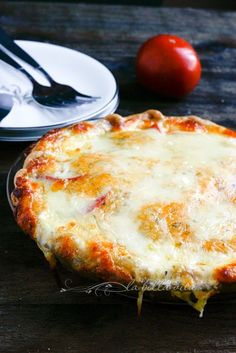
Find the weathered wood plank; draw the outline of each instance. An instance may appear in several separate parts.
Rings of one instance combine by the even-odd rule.
[[[201,319],[188,307],[169,306],[144,304],[141,317],[137,317],[136,308],[128,303],[123,304],[102,306],[94,305],[17,305],[0,306],[1,318],[0,324],[1,346],[1,351],[5,353],[46,352],[62,353],[67,352],[75,353],[100,352],[129,353],[133,352],[140,353],[146,352],[195,353],[235,353],[236,340],[234,326],[236,310],[235,305],[228,305],[210,306],[206,309],[205,316]],[[224,325],[220,319],[224,311]]]

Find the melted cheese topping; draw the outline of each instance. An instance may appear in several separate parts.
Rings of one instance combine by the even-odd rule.
[[[50,157],[54,162],[45,169],[39,168],[31,169],[28,173],[30,180],[44,188],[43,202],[45,206],[38,211],[35,232],[36,239],[45,252],[50,251],[61,257],[68,257],[74,268],[79,269],[84,268],[94,270],[106,276],[106,271],[114,272],[114,265],[120,278],[123,268],[136,282],[141,283],[147,280],[158,285],[155,289],[171,289],[198,290],[216,287],[218,283],[214,275],[214,269],[235,262],[236,254],[236,139],[220,133],[207,133],[203,131],[188,131],[181,129],[176,129],[170,132],[155,128],[141,129],[134,122],[123,129],[110,131],[110,124],[106,121],[102,121],[84,133],[76,134],[73,130],[62,129],[56,141],[47,140],[46,148],[36,146],[24,165],[26,169],[36,155],[45,159]],[[63,237],[70,240],[74,250],[65,254],[58,245]],[[101,245],[100,251],[96,246],[96,259],[90,255],[95,243]],[[93,269],[91,262],[96,261]]]

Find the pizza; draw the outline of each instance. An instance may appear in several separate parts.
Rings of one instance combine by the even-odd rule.
[[[84,121],[71,126],[50,131],[35,144],[25,160],[23,168],[16,173],[15,180],[15,188],[12,194],[12,201],[15,207],[15,216],[20,228],[34,239],[52,266],[58,261],[71,269],[83,274],[104,280],[125,283],[134,282],[140,289],[145,282],[153,290],[165,290],[187,301],[197,309],[202,311],[207,298],[218,291],[223,284],[234,284],[236,280],[236,132],[195,116],[177,117],[167,117],[155,110],[149,110],[143,113],[132,115],[124,118],[116,113],[94,122]],[[195,300],[191,299],[194,294]]]

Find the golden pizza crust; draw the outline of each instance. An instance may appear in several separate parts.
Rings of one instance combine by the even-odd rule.
[[[106,229],[113,232],[112,223],[120,212],[120,222],[122,223],[122,206],[124,210],[131,191],[135,185],[141,185],[143,179],[152,177],[158,170],[158,165],[169,170],[172,165],[167,161],[163,161],[161,156],[151,155],[147,157],[138,154],[137,149],[142,149],[156,139],[165,136],[187,136],[205,136],[220,136],[219,146],[226,145],[234,152],[236,132],[195,116],[179,117],[165,117],[157,110],[148,111],[123,118],[119,115],[113,114],[97,122],[83,122],[64,128],[50,131],[38,141],[28,156],[23,167],[16,175],[12,201],[15,207],[16,219],[20,227],[36,241],[48,259],[56,258],[78,271],[95,274],[100,278],[125,282],[134,281],[141,284],[148,281],[162,285],[163,290],[175,289],[186,290],[202,290],[218,287],[220,283],[236,283],[236,224],[225,216],[224,223],[219,225],[224,236],[219,239],[215,233],[200,241],[189,209],[195,207],[201,213],[201,203],[205,202],[201,195],[205,195],[211,204],[223,202],[230,212],[236,208],[235,159],[227,155],[224,148],[225,158],[221,157],[221,167],[227,170],[227,180],[222,180],[209,165],[197,166],[194,176],[199,193],[197,200],[195,190],[189,191],[187,186],[183,185],[185,196],[184,202],[179,200],[158,200],[147,200],[134,215],[134,224],[139,232],[138,241],[146,247],[137,251],[130,244],[126,246],[125,240],[119,241],[117,233],[112,237]],[[169,241],[175,252],[173,258],[181,251],[187,259],[188,250],[190,256],[197,257],[197,247],[201,247],[202,258],[215,263],[207,273],[205,269],[206,265],[203,260],[195,261],[193,267],[188,268],[187,261],[184,265],[176,261],[166,271],[162,262],[156,272],[145,266],[142,256],[137,254],[149,251],[155,265],[155,252],[161,245],[165,249],[165,241]],[[174,176],[185,168],[183,153],[178,155],[169,139],[168,153],[176,154]],[[78,212],[78,219],[72,208],[71,215],[63,220],[63,213],[55,202],[58,195],[58,202],[73,205]],[[56,214],[58,226],[51,225],[54,210],[48,208],[54,203],[57,209]],[[167,186],[171,191],[176,185],[170,181]],[[164,257],[171,263],[171,252]],[[132,173],[133,165],[140,173]],[[221,257],[218,264],[216,260],[218,253]],[[125,168],[121,165],[124,154]],[[118,158],[113,157],[116,150]],[[166,178],[162,177],[163,186]]]

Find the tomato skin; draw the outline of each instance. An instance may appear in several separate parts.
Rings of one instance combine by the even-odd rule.
[[[139,49],[136,60],[136,72],[138,81],[146,88],[165,97],[180,98],[191,92],[198,83],[201,76],[201,64],[196,52],[188,42],[177,36],[165,34],[161,34],[148,39]]]

